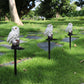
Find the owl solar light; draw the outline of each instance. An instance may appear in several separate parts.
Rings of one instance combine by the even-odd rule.
[[[23,50],[25,48],[19,47],[20,42],[19,35],[20,32],[19,27],[15,26],[13,27],[12,28],[8,36],[7,41],[8,42],[10,43],[8,44],[12,44],[11,49],[14,49],[14,71],[16,76],[17,72],[17,68],[16,65],[17,67],[16,62],[16,57],[17,53],[16,50]]]
[[[68,23],[68,25],[65,31],[69,33],[68,35],[71,34],[72,36],[72,30],[73,24],[72,23]]]
[[[53,37],[53,25],[52,24],[48,24],[46,29],[44,33],[45,36],[48,36],[49,39],[52,39]]]
[[[72,35],[72,30],[73,24],[72,23],[68,23],[68,25],[65,31],[68,32],[69,40],[69,46],[71,50],[71,37],[73,34]]]
[[[44,33],[45,36],[49,36],[48,37],[46,40],[48,41],[48,56],[50,60],[50,41],[52,40],[56,40],[58,39],[53,39],[53,25],[52,24],[48,24],[46,29]]]
[[[11,46],[12,49],[17,48],[19,48],[19,43],[20,41],[19,36],[20,30],[19,32],[19,27],[15,26],[13,27],[12,27],[11,31],[8,36],[7,41],[10,43],[8,44],[12,44],[12,48]]]

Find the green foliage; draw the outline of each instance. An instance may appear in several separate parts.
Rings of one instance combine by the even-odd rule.
[[[28,11],[30,12],[26,15],[22,16],[22,20],[24,20],[33,19],[35,14],[35,12],[31,10],[32,11]]]
[[[79,0],[75,1],[75,3],[76,5],[81,7],[82,8],[84,4],[84,0]]]
[[[76,11],[70,12],[66,15],[69,16],[75,17],[78,16],[84,16],[84,10],[79,10],[81,11]]]
[[[76,5],[72,4],[68,4],[62,7],[64,8],[60,9],[62,10],[62,17],[64,13],[65,16],[72,16],[72,14],[76,9]]]
[[[41,1],[41,3],[39,7],[38,6],[35,12],[37,14],[41,16],[43,16],[47,18],[49,18],[53,17],[53,13],[54,13],[52,6],[52,0],[43,0],[45,1]]]
[[[62,1],[58,0],[49,0],[51,1],[44,0],[43,2],[42,0],[40,6],[38,6],[35,12],[37,14],[41,16],[43,16],[47,18],[47,19],[50,18],[55,17],[57,13],[58,13],[64,17],[64,16],[68,16],[69,13],[74,11],[76,7],[75,5],[70,5],[70,0],[60,0]]]

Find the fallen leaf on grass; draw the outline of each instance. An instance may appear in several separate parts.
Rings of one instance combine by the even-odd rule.
[[[76,72],[73,73],[76,74]]]
[[[80,61],[80,63],[84,62],[84,59]]]
[[[76,43],[75,45],[74,43],[74,47],[77,47]]]
[[[23,71],[27,71],[27,69],[23,69]]]

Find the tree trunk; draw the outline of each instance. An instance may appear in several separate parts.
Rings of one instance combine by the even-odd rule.
[[[10,10],[11,20],[18,24],[19,25],[23,25],[23,24],[20,19],[17,11],[15,0],[9,0],[9,6]]]
[[[0,9],[0,22],[1,20],[1,15],[2,9]]]
[[[1,20],[1,14],[0,16],[0,22]]]
[[[9,21],[8,17],[5,15],[5,21]]]
[[[60,16],[59,12],[56,13],[56,18],[59,18]]]

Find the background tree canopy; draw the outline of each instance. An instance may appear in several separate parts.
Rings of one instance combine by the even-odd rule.
[[[84,4],[84,0],[77,0],[75,3],[76,5],[81,7],[82,8]]]
[[[70,0],[43,0],[45,1],[41,1],[40,7],[39,5],[37,9],[36,8],[36,13],[38,13],[38,15],[43,16],[47,18],[51,18],[57,14],[63,15],[63,14],[67,15],[67,13],[72,12],[74,10],[74,6],[70,5]]]
[[[75,1],[73,0],[38,0],[42,2],[40,4],[35,10],[35,15],[42,16],[46,17],[48,19],[54,17],[56,17],[57,14],[63,16],[70,16],[74,15],[72,16],[77,15],[77,17],[80,13],[80,15],[84,15],[83,13],[84,13],[82,9],[82,13],[78,12],[75,11],[76,7],[77,6],[75,5],[80,6],[83,8],[84,0],[78,0],[74,3],[76,4],[70,4],[70,1],[73,2],[71,1]],[[34,6],[35,8],[35,1],[38,1],[36,0],[15,0],[18,13],[20,18],[25,15],[26,15],[30,14],[28,13]],[[8,15],[7,16],[7,17],[11,16],[9,14],[9,0],[0,0],[0,17]]]
[[[33,8],[34,6],[35,8],[35,0],[15,0],[17,9],[18,11],[19,16],[21,17],[29,12],[29,10]],[[0,15],[3,16],[7,13],[9,13],[9,0],[0,0]]]

